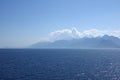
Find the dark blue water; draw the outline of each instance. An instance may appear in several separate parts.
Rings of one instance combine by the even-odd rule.
[[[68,49],[1,49],[0,52],[0,80],[120,80],[120,50],[118,49],[70,49],[72,50]]]

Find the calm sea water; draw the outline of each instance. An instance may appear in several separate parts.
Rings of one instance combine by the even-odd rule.
[[[0,80],[120,80],[120,50],[118,49],[0,49]]]

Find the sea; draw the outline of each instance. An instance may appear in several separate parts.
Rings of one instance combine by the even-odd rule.
[[[120,49],[0,49],[0,80],[120,80]]]

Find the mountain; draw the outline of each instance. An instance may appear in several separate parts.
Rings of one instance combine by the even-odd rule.
[[[52,42],[39,42],[30,46],[33,48],[120,48],[120,39],[116,37],[112,36],[105,35],[101,37],[92,38],[86,37],[78,39],[66,40],[59,40]]]

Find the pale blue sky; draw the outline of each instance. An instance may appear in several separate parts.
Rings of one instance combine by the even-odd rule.
[[[41,37],[46,35],[52,31],[58,30],[60,29],[76,27],[79,30],[97,29],[104,30],[120,30],[120,0],[0,0],[0,47],[21,47],[26,46],[35,42],[39,41],[39,40]]]

